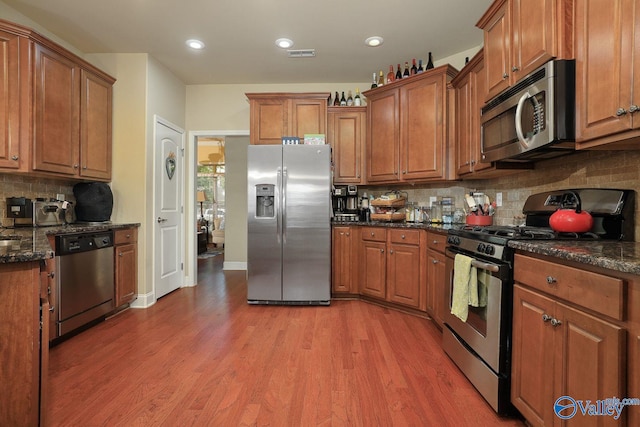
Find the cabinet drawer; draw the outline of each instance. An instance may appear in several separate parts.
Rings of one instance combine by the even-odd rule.
[[[114,244],[117,245],[135,242],[137,241],[137,229],[133,228],[129,229],[124,229],[114,230]]]
[[[378,227],[366,227],[362,229],[361,236],[362,234],[362,240],[372,241],[385,242],[386,240],[386,229]]]
[[[415,245],[419,245],[420,241],[420,230],[409,230],[403,229],[401,230],[395,229],[393,230],[389,230],[389,234],[391,243],[395,243]]]
[[[623,301],[625,284],[623,280],[605,275],[522,255],[516,253],[514,264],[514,280],[518,282],[594,311],[609,316],[614,319],[623,320]]]
[[[445,247],[446,247],[447,235],[434,232],[427,232],[427,236],[428,248],[439,252],[444,253]]]

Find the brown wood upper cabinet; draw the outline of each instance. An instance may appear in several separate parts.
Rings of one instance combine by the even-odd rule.
[[[298,136],[302,142],[305,134],[327,134],[327,102],[330,95],[327,91],[326,93],[245,93],[250,103],[250,143],[256,145],[265,144],[280,145],[282,136]]]
[[[607,144],[604,148],[639,149],[640,145],[637,139],[640,135],[640,114],[638,110],[640,106],[640,40],[637,36],[640,32],[640,0],[583,0],[576,1],[575,12],[576,101],[576,128],[577,148],[590,148]]]
[[[371,90],[364,93],[368,100],[366,155],[367,183],[381,183],[427,181],[449,179],[452,172],[449,167],[451,152],[447,144],[448,108],[447,102],[447,85],[458,71],[448,65],[444,65],[419,75]]]
[[[2,113],[1,118],[6,139],[0,152],[0,168],[10,171],[60,176],[71,178],[107,181],[111,180],[112,120],[112,89],[115,79],[56,44],[27,28],[0,20],[0,42],[3,52],[3,91],[7,91],[8,98],[16,101],[11,111]]]
[[[484,31],[485,91],[484,101],[488,101],[553,57],[562,57],[569,58],[571,54],[570,19],[573,0],[496,0],[482,17],[476,25]]]
[[[366,131],[366,107],[328,107],[328,128],[327,141],[332,147],[334,170],[334,184],[364,184],[363,161],[363,154]]]

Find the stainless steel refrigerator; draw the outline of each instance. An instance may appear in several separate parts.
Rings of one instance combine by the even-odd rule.
[[[315,304],[328,305],[330,301],[331,254],[331,234],[330,225],[331,203],[330,145],[250,145],[248,149],[248,261],[247,267],[248,299],[249,304]]]

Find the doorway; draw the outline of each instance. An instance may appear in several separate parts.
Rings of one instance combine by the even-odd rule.
[[[206,251],[222,252],[224,248],[225,238],[224,234],[226,209],[225,202],[225,137],[201,136],[196,138],[197,149],[196,196],[197,209],[199,209],[198,224],[200,232],[205,234],[206,246]],[[203,249],[199,244],[198,253],[202,253]]]

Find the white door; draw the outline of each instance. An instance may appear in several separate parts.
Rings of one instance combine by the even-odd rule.
[[[182,201],[183,163],[182,152],[184,131],[173,125],[161,119],[156,117],[155,121],[154,202],[154,277],[155,297],[159,298],[181,287],[183,279],[183,271],[182,216]]]

